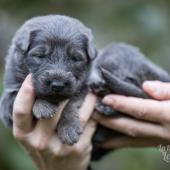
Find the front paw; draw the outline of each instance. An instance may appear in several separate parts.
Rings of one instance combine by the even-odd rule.
[[[96,111],[106,116],[115,116],[120,114],[120,113],[111,108],[111,107],[104,104],[99,101],[96,103],[96,108],[95,106]]]
[[[34,104],[33,109],[33,115],[38,119],[46,118],[50,118],[54,116],[57,111],[56,110],[56,105],[50,103],[44,100],[38,99],[37,99]]]
[[[57,133],[59,138],[62,142],[64,144],[72,145],[78,142],[81,134],[82,134],[83,130],[80,124],[81,123],[76,122],[72,121],[74,122],[70,122],[65,125],[64,125],[60,123],[57,128]]]

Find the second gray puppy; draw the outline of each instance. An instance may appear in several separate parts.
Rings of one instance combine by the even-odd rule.
[[[116,94],[120,94],[128,96],[132,96],[144,98],[149,98],[149,96],[143,91],[142,87],[142,83],[147,80],[159,80],[165,82],[170,82],[170,75],[165,71],[158,66],[153,63],[149,60],[140,52],[138,48],[127,44],[119,43],[113,43],[103,48],[105,49],[100,50],[98,55],[93,62],[93,64],[89,80],[89,84],[93,91],[97,94],[99,99],[96,106],[96,110],[102,114],[109,116],[123,116],[123,114],[103,104],[102,104],[101,100],[105,95],[114,93]],[[102,142],[115,135],[121,135],[118,133],[113,133],[113,131],[100,125],[99,125],[93,139],[93,143],[94,145],[93,150],[92,159],[98,159],[107,153],[110,150],[106,150],[96,147],[99,146],[94,144]]]

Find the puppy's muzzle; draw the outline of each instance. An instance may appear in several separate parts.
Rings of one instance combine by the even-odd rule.
[[[59,71],[47,70],[49,71],[44,71],[44,72],[39,78],[40,83],[45,85],[52,93],[61,93],[68,89],[69,88],[71,88],[74,84],[75,79],[72,73],[71,72]]]
[[[56,92],[60,92],[69,86],[69,81],[68,81],[55,80],[51,81],[50,86],[49,84],[51,91]]]

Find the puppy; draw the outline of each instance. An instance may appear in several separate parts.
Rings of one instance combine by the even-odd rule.
[[[101,103],[101,99],[106,95],[111,93],[144,98],[149,98],[149,96],[143,91],[142,87],[142,83],[146,80],[159,80],[165,82],[170,82],[170,75],[165,71],[158,66],[154,64],[145,57],[136,47],[129,45],[121,43],[113,43],[103,48],[105,49],[100,50],[98,55],[94,61],[91,69],[91,73],[89,77],[89,85],[93,91],[93,92],[97,94],[99,99],[96,105],[96,110],[100,113],[106,116],[119,116],[123,114]],[[93,152],[92,159],[99,159],[110,150],[102,150],[97,147],[96,143],[105,142],[103,141],[107,140],[115,135],[121,135],[117,132],[113,133],[114,132],[100,125],[97,129],[93,139],[94,148]]]
[[[63,143],[69,144],[73,144],[78,141],[82,130],[77,113],[87,92],[87,87],[86,83],[91,62],[95,57],[97,53],[94,45],[92,41],[93,37],[90,29],[85,26],[78,20],[67,16],[55,15],[36,17],[29,20],[18,30],[14,37],[6,59],[6,63],[4,81],[4,88],[0,105],[0,115],[8,126],[12,126],[12,113],[14,100],[26,76],[30,73],[32,74],[32,79],[36,95],[36,100],[33,109],[33,115],[38,119],[52,117],[57,111],[57,107],[60,102],[69,98],[69,102],[63,112],[59,123],[56,129],[59,137]]]

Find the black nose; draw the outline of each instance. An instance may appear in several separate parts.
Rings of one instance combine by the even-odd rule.
[[[64,82],[56,81],[52,81],[50,85],[51,89],[52,90],[56,92],[56,91],[60,91],[64,89],[65,87],[65,83]]]
[[[105,84],[104,81],[98,81],[96,82],[92,82],[94,83],[90,84],[90,86],[93,90],[102,88]]]
[[[101,86],[97,83],[94,83],[89,86],[94,90],[95,89],[97,89]]]

